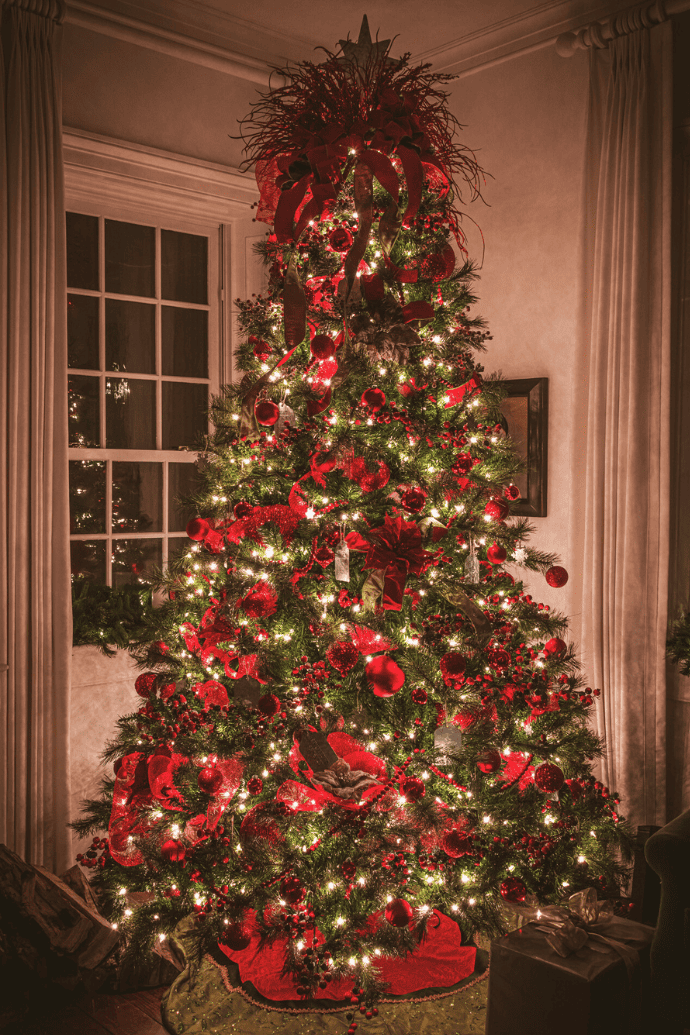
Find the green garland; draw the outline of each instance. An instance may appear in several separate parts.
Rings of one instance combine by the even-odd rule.
[[[146,621],[152,610],[152,590],[150,586],[127,585],[117,589],[93,583],[88,578],[78,577],[72,581],[73,646],[96,645],[106,656],[113,656],[116,648],[126,648],[131,641],[137,639],[143,634]]]
[[[690,676],[690,609],[688,609],[672,624],[672,635],[667,641],[667,655],[672,662],[681,666],[681,675]]]

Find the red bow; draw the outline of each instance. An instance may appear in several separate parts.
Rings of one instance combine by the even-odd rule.
[[[399,516],[393,519],[387,514],[383,525],[369,531],[367,540],[356,532],[349,533],[346,540],[350,549],[367,553],[363,568],[384,570],[385,576],[383,595],[383,608],[390,610],[400,610],[407,578],[409,574],[421,574],[426,568],[433,555],[421,547],[422,538],[420,530],[414,522],[408,522]]]

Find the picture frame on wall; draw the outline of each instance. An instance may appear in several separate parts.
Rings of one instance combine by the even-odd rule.
[[[503,380],[501,383],[508,393],[501,405],[506,431],[512,439],[520,456],[526,461],[527,470],[514,480],[520,491],[520,498],[511,506],[511,512],[519,516],[547,517],[548,426],[548,377]]]

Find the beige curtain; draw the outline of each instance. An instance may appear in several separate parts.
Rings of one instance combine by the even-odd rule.
[[[0,255],[0,434],[4,462],[0,482],[0,722],[0,839],[27,859],[59,871],[69,864],[68,811],[68,726],[71,646],[66,385],[66,279],[58,25],[64,13],[61,0],[3,0],[2,33],[6,65],[0,78],[2,125],[0,129],[2,200]]]
[[[603,690],[595,720],[608,748],[601,779],[623,796],[622,812],[634,823],[665,823],[666,695],[664,651],[667,625],[670,434],[670,308],[671,152],[671,24],[666,22],[613,39],[608,49],[592,49],[586,184],[586,250],[589,280],[585,349],[588,378],[585,427],[582,435],[584,480],[576,497],[584,530],[582,549],[582,654],[588,678]]]

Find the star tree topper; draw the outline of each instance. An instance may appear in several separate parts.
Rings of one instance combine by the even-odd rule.
[[[373,42],[371,36],[367,16],[364,14],[358,39],[356,43],[348,39],[338,41],[343,53],[337,60],[343,63],[350,63],[362,68],[366,67],[371,59],[378,60],[386,57],[392,43],[391,39]],[[387,63],[396,64],[395,59],[387,58]]]

